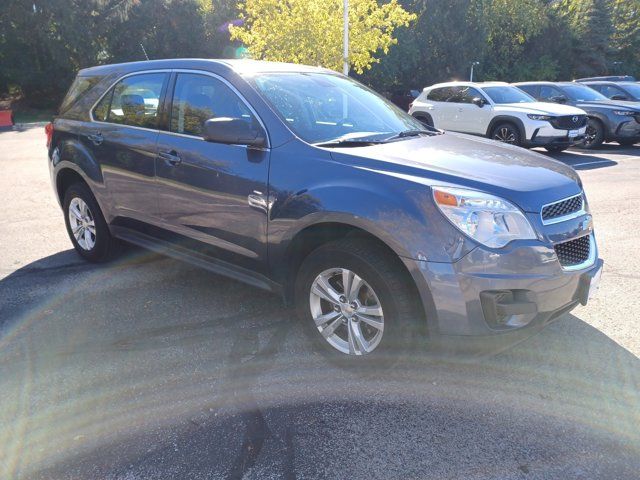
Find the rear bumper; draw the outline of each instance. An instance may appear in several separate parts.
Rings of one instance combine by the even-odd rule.
[[[539,243],[511,248],[500,254],[478,247],[456,263],[441,263],[404,259],[405,263],[414,277],[425,306],[430,337],[430,341],[449,347],[456,345],[474,346],[491,345],[502,346],[520,341],[576,306],[587,303],[591,279],[603,268],[603,262],[597,256],[597,245],[593,263],[579,270],[566,270],[562,268],[552,247],[545,246]]]

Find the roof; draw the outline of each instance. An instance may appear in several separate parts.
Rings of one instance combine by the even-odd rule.
[[[472,86],[476,87],[499,86],[505,86],[509,83],[496,81],[488,82],[481,82],[459,81],[452,81],[450,82],[445,82],[432,85],[425,88],[434,88],[458,86]]]
[[[637,82],[627,81],[605,81],[601,80],[599,81],[584,81],[578,82],[578,83],[590,85],[604,85],[619,86],[623,86],[638,85],[638,83]]]
[[[546,81],[529,81],[525,82],[517,82],[512,84],[516,86],[533,85],[558,85],[562,86],[571,85],[576,85],[576,83],[575,82],[563,81],[556,82]]]
[[[262,61],[246,59],[209,59],[187,58],[151,60],[96,66],[80,70],[79,75],[84,76],[106,74],[116,71],[122,71],[133,72],[142,70],[165,69],[178,69],[183,68],[208,70],[213,68],[231,70],[241,74],[245,74],[265,72],[314,72],[337,73],[324,68],[288,63]]]

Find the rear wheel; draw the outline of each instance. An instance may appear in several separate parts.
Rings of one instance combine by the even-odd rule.
[[[498,141],[518,146],[522,145],[521,144],[521,138],[519,130],[515,124],[507,122],[498,124],[494,127],[491,133],[491,138]]]
[[[105,220],[95,198],[88,187],[82,183],[75,183],[66,190],[64,197],[63,206],[67,231],[76,251],[85,259],[92,262],[102,262],[111,258],[118,250],[119,244],[111,235]]]
[[[586,149],[590,149],[595,148],[599,146],[603,143],[605,134],[605,130],[604,126],[601,121],[594,118],[589,118],[586,128],[585,135],[583,142],[577,145],[578,147]]]
[[[391,363],[410,350],[417,317],[415,289],[401,266],[384,248],[369,240],[356,238],[347,238],[321,246],[310,254],[304,261],[297,276],[296,287],[296,306],[307,333],[318,349],[333,360],[346,365],[379,365],[383,363]]]

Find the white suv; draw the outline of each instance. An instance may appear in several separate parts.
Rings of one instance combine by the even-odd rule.
[[[426,88],[412,104],[409,113],[426,124],[441,129],[484,136],[504,142],[526,147],[542,146],[551,151],[560,151],[582,141],[586,130],[587,114],[583,110],[569,106],[539,102],[521,90],[503,82],[452,82],[437,84]]]

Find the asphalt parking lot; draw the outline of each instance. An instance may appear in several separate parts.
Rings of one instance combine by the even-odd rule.
[[[487,479],[636,479],[640,468],[640,257],[637,250],[640,203],[640,149],[607,145],[593,152],[568,151],[554,157],[578,169],[591,205],[605,271],[598,296],[519,345],[492,357],[434,359],[416,352],[389,372],[354,373],[336,368],[311,350],[292,312],[283,308],[279,298],[181,263],[132,248],[116,262],[98,266],[84,263],[73,252],[48,178],[44,132],[41,127],[0,133],[0,463],[0,478],[145,480],[150,479],[380,478]]]

